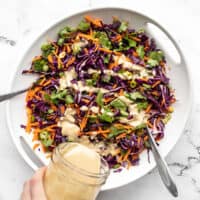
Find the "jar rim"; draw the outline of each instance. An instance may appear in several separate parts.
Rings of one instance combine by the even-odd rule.
[[[81,168],[74,164],[69,161],[68,161],[61,156],[61,145],[69,145],[69,143],[72,144],[78,144],[80,143],[70,142],[68,143],[63,143],[57,146],[57,148],[55,148],[55,150],[61,161],[65,166],[70,168],[72,170],[84,176],[86,176],[92,178],[97,178],[95,179],[101,178],[105,178],[105,179],[109,176],[110,172],[108,163],[107,162],[101,155],[99,155],[101,159],[101,163],[103,163],[103,167],[101,164],[101,168],[100,173],[96,173],[90,172],[86,170]]]

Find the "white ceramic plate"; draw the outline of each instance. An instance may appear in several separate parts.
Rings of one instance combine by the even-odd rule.
[[[175,111],[171,120],[166,128],[164,139],[160,143],[160,150],[164,156],[166,156],[178,140],[183,131],[190,113],[192,102],[192,94],[190,78],[186,62],[180,49],[175,41],[165,29],[152,19],[136,12],[124,9],[116,8],[100,8],[79,13],[64,19],[55,24],[41,34],[27,50],[25,54],[17,65],[17,69],[14,77],[12,83],[10,90],[13,91],[28,87],[33,80],[33,77],[21,75],[22,70],[29,67],[32,58],[40,53],[40,45],[48,38],[54,39],[59,29],[67,25],[76,26],[83,16],[87,14],[102,18],[104,22],[112,22],[112,16],[117,16],[121,19],[128,21],[131,27],[138,28],[143,28],[152,33],[147,26],[147,22],[154,25],[167,36],[167,40],[171,41],[179,55],[180,61],[176,62],[169,58],[171,50],[164,48],[168,63],[171,67],[169,74],[173,88],[175,88],[178,101],[175,106]],[[38,168],[37,161],[32,157],[30,152],[25,151],[21,142],[20,136],[24,136],[31,147],[33,145],[29,137],[25,134],[24,130],[20,128],[20,124],[26,124],[25,103],[25,95],[21,95],[8,102],[7,109],[7,119],[10,132],[14,142],[19,152],[27,163],[35,170]],[[141,177],[146,174],[155,167],[155,163],[151,155],[151,163],[148,163],[147,158],[147,153],[145,152],[140,155],[140,163],[139,165],[128,170],[124,170],[120,173],[112,173],[104,187],[101,189],[105,190],[112,189],[129,183]],[[44,163],[48,163],[44,155],[37,151],[35,153]],[[160,44],[160,37],[154,39]]]

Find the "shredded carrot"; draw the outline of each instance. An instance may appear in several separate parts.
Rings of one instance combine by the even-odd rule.
[[[155,127],[148,121],[147,120],[147,125],[151,128]]]
[[[80,116],[80,108],[78,107],[77,106],[76,111],[77,115]]]
[[[97,43],[95,43],[95,47],[94,52],[96,52],[99,48],[99,44]]]
[[[154,94],[152,95],[158,96],[159,96],[159,95],[158,91],[154,91],[150,93]]]
[[[99,50],[110,54],[114,52],[113,51],[105,48],[99,48]]]
[[[47,148],[43,145],[41,145],[42,150],[45,154],[47,152]]]
[[[163,98],[161,104],[162,107],[165,103],[165,98]]]
[[[63,66],[63,64],[60,57],[58,56],[56,56],[58,64],[58,67]]]
[[[39,126],[39,122],[34,122],[30,124],[32,125],[30,126]]]
[[[152,104],[149,104],[145,111],[145,113],[149,113],[152,107]]]
[[[135,51],[133,51],[133,56],[138,57],[138,53]]]
[[[138,154],[133,154],[132,157],[133,161],[134,160],[138,159]]]
[[[66,64],[66,67],[71,66],[69,65],[73,64],[76,59],[74,56],[70,58]]]
[[[97,131],[97,133],[109,133],[111,131],[108,129],[106,130]]]
[[[51,79],[50,79],[44,83],[43,84],[44,87],[50,84],[51,83]]]
[[[116,65],[115,61],[114,63],[110,63],[109,65],[109,69],[113,69]]]
[[[118,140],[122,138],[126,137],[126,133],[122,133],[115,138]]]
[[[43,57],[41,56],[35,56],[32,61],[33,62],[34,62],[41,59]]]
[[[39,129],[35,129],[33,132],[33,136],[32,141],[34,141],[38,140],[39,134],[40,129],[39,131]]]
[[[138,137],[137,142],[139,145],[141,142],[142,138],[140,137]]]
[[[33,147],[33,151],[34,150],[41,145],[37,143],[37,145],[36,143]]]
[[[89,53],[87,48],[84,48],[84,51],[87,55]]]
[[[71,49],[69,45],[66,45],[66,48],[68,55],[71,51]]]
[[[170,105],[167,109],[168,111],[172,113],[174,110],[175,109],[171,106]]]
[[[129,148],[125,155],[123,159],[123,161],[127,161],[129,156],[131,152],[131,148],[130,150]]]
[[[27,92],[26,101],[28,101],[28,100],[33,98],[35,94],[36,93],[40,90],[42,89],[39,87],[35,87],[37,88],[31,89]]]
[[[53,58],[51,54],[49,54],[47,58],[50,63],[52,64],[53,62]]]
[[[36,88],[32,91],[35,92],[32,94],[34,94],[41,90],[41,87],[34,87]]]
[[[144,137],[144,141],[146,141],[150,138],[147,136],[146,136]]]
[[[132,60],[128,57],[126,55],[125,59],[129,62],[132,62]]]
[[[142,40],[140,38],[136,37],[129,36],[129,37],[137,42],[140,42]]]
[[[55,111],[57,111],[57,107],[53,104],[51,104],[51,108]]]
[[[89,94],[87,95],[92,96],[93,94],[93,92],[89,92]]]
[[[123,54],[121,52],[113,51],[114,54],[120,56]]]
[[[152,88],[154,88],[162,82],[158,80],[158,81],[155,82],[152,86]]]
[[[121,154],[121,150],[122,149],[119,148],[115,149],[115,150],[114,154],[117,155]]]
[[[124,95],[124,90],[122,89],[120,89],[119,95],[122,96]]]
[[[27,123],[25,131],[28,133],[32,132],[31,131],[31,127],[29,123]]]
[[[30,125],[31,121],[31,116],[32,112],[31,109],[27,108],[26,107],[27,117],[28,118],[26,127],[25,131],[28,133],[32,132],[31,131],[31,123]]]
[[[156,120],[156,125],[158,125],[161,120],[161,118],[159,116]]]
[[[176,102],[176,99],[174,98],[169,101],[172,103]]]
[[[83,130],[86,126],[87,125],[88,117],[87,117],[89,110],[86,115],[82,120],[80,124],[80,130],[83,131]]]
[[[86,34],[82,33],[78,33],[77,36],[77,38],[82,37],[83,38],[87,38],[85,39],[91,40],[97,42],[98,40],[98,39],[93,37],[93,36]]]
[[[114,89],[117,88],[117,84],[114,84],[113,87]]]
[[[63,106],[60,106],[61,113],[64,114],[65,112],[65,106],[61,105]]]
[[[81,101],[85,102],[87,104],[91,101],[87,99],[82,99]]]
[[[102,129],[100,125],[98,128],[99,131],[102,131]],[[99,120],[97,118],[96,123],[99,123]]]
[[[143,77],[145,78],[141,78],[139,79],[145,82],[149,81],[148,80],[148,78],[147,78]]]
[[[101,133],[101,135],[105,138],[107,138],[109,136],[105,133]]]
[[[122,161],[123,155],[120,155],[117,159],[117,160],[120,164]]]
[[[121,127],[127,129],[132,129],[133,127],[129,125],[122,124],[118,123],[115,123],[114,126],[117,127]]]
[[[40,81],[39,85],[43,85],[46,80],[46,78],[44,78]]]
[[[32,141],[37,141],[39,139],[39,135],[38,134],[34,134],[33,137]]]
[[[25,100],[27,103],[30,98],[30,91],[28,91],[26,95],[26,98]]]
[[[89,33],[90,31],[90,36],[94,35],[93,34],[93,31],[91,27],[90,29]]]
[[[35,94],[34,98],[38,100],[42,99],[41,98],[39,95]]]
[[[56,132],[55,131],[51,133],[51,137],[53,141],[56,135]]]
[[[128,162],[127,169],[128,169],[132,166],[131,162],[127,159],[127,164]]]
[[[162,61],[160,61],[160,64],[163,68],[165,65],[166,64]]]
[[[98,27],[102,27],[102,23],[101,19],[90,17],[92,16],[87,15],[83,18],[85,18],[85,20],[89,22]]]
[[[144,61],[148,61],[149,58],[146,56],[144,56]]]
[[[118,56],[122,55],[122,53],[114,51],[104,48],[99,47],[101,48],[97,49],[106,53],[112,54],[112,53],[116,55],[120,55]]]
[[[106,98],[105,97],[104,102],[107,103],[113,100],[115,98],[111,97],[110,98]]]
[[[117,41],[117,42],[122,40],[122,38],[120,34],[116,34],[118,35],[112,39],[113,42]]]

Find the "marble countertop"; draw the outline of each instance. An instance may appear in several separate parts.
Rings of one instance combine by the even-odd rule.
[[[0,63],[1,67],[0,80],[0,93],[5,93],[10,83],[10,79],[15,69],[15,61],[26,48],[26,47],[43,29],[51,24],[55,21],[65,16],[83,9],[101,6],[114,6],[127,8],[139,11],[150,16],[160,22],[176,39],[187,56],[188,63],[192,73],[192,80],[194,88],[194,108],[191,116],[189,125],[185,130],[175,147],[167,157],[167,161],[171,169],[175,176],[179,191],[179,195],[178,200],[200,200],[200,103],[200,85],[198,82],[200,75],[200,68],[197,61],[200,52],[199,39],[197,38],[200,34],[200,29],[199,25],[200,17],[200,4],[198,0],[170,0],[166,1],[154,0],[145,0],[141,1],[131,0],[111,0],[107,1],[99,0],[75,0],[71,1],[67,0],[6,0],[8,1],[0,0]],[[1,132],[0,147],[0,200],[13,200],[18,199],[22,189],[23,182],[31,177],[33,172],[20,156],[17,151],[11,140],[6,123],[5,112],[5,103],[0,103],[0,128]],[[97,200],[145,200],[151,198],[155,200],[171,200],[173,199],[164,187],[159,177],[156,169],[149,174],[133,183],[116,190],[102,192]]]

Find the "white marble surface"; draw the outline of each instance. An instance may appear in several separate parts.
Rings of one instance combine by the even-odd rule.
[[[190,120],[190,124],[175,147],[171,152],[167,158],[170,167],[175,176],[179,191],[179,200],[200,200],[200,103],[200,86],[199,82],[200,72],[200,67],[198,63],[200,52],[199,40],[200,30],[199,24],[200,18],[200,4],[198,0],[169,0],[165,1],[155,0],[145,0],[141,1],[131,0],[75,0],[71,1],[67,0],[0,0],[0,67],[1,71],[0,76],[0,93],[6,92],[10,82],[9,80],[15,69],[15,61],[26,48],[26,47],[43,29],[62,17],[83,9],[101,6],[116,6],[133,9],[145,13],[158,21],[171,32],[180,44],[186,55],[193,75],[194,97],[194,109]],[[31,176],[33,172],[21,158],[11,140],[6,123],[5,114],[5,103],[1,103],[0,106],[0,184],[0,200],[13,200],[18,199],[22,188],[23,182]],[[98,200],[144,200],[148,199],[161,200],[173,200],[161,183],[157,170],[152,170],[154,171],[137,181],[119,189],[100,193]]]

